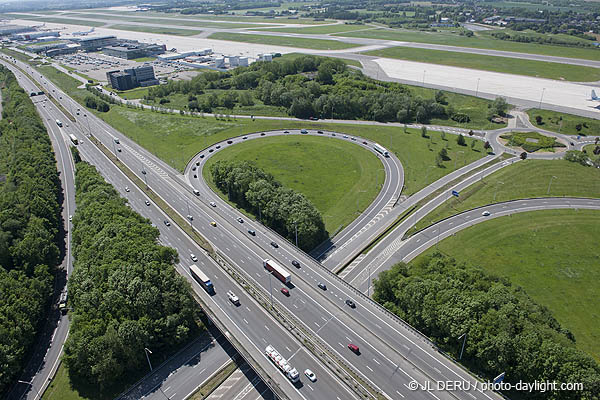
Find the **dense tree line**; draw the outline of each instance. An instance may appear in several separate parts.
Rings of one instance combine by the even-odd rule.
[[[470,117],[466,111],[458,110],[448,102],[444,92],[438,91],[433,99],[425,99],[413,94],[407,86],[392,82],[378,81],[365,76],[360,71],[348,69],[343,60],[311,56],[303,56],[293,59],[286,59],[269,62],[257,62],[247,67],[241,67],[225,72],[205,72],[187,81],[170,81],[166,84],[150,88],[145,100],[155,101],[173,93],[188,94],[188,109],[193,111],[210,112],[217,107],[232,109],[237,105],[254,105],[254,97],[265,104],[285,108],[289,115],[300,118],[331,118],[373,120],[385,122],[396,121],[405,123],[416,122],[427,123],[433,118],[452,119],[461,123],[470,122]],[[488,117],[503,115],[507,105],[502,98],[503,104],[490,103]],[[213,89],[224,91],[218,96]],[[206,89],[214,91],[205,94]]]
[[[491,380],[500,373],[506,372],[505,381],[514,383],[539,381],[580,382],[584,383],[584,391],[536,392],[527,394],[527,399],[564,399],[591,400],[600,398],[600,366],[588,355],[575,347],[573,335],[555,320],[548,309],[535,303],[521,288],[513,286],[505,279],[490,275],[478,268],[459,263],[453,259],[437,253],[409,266],[401,263],[381,273],[375,283],[374,299],[434,340],[437,344],[457,357],[461,350],[462,340],[457,339],[463,334],[467,335],[463,359],[473,370]]]
[[[18,84],[13,74],[6,67],[0,66],[0,84],[2,88],[3,109],[0,124],[0,393],[4,392],[22,370],[39,328],[46,316],[47,306],[51,297],[53,280],[52,271],[59,261],[60,191],[60,183],[53,150],[45,127],[29,97]]]
[[[64,359],[72,380],[104,388],[117,380],[147,368],[144,347],[150,348],[154,354],[165,354],[187,341],[197,328],[195,322],[197,309],[189,291],[189,284],[173,269],[178,257],[175,250],[158,244],[159,231],[147,220],[132,210],[111,185],[105,182],[93,166],[81,161],[76,164],[76,199],[78,207],[74,219],[73,240],[74,269],[68,284],[72,323],[69,337],[65,347]]]
[[[519,42],[526,43],[535,43],[566,46],[585,47],[590,47],[592,48],[597,47],[591,42],[585,42],[566,39],[561,39],[560,37],[552,36],[537,36],[518,34],[508,34],[499,30],[498,32],[492,32],[491,35],[496,39]],[[593,36],[588,37],[578,37],[590,40],[595,40]]]
[[[310,251],[325,239],[327,235],[321,215],[311,202],[303,195],[289,188],[284,187],[271,176],[248,161],[218,161],[210,167],[213,180],[218,189],[227,194],[230,200],[259,216],[263,223],[294,243],[297,226],[298,246],[306,251]]]

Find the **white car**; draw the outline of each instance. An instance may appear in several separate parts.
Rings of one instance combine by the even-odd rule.
[[[214,202],[210,202],[210,204],[212,207],[216,207],[216,203]]]
[[[238,296],[235,295],[232,291],[228,291],[227,294],[229,299],[234,305],[238,305],[240,304]]]
[[[315,374],[310,369],[306,369],[304,372],[304,373],[311,382],[316,382],[317,379]]]
[[[198,260],[198,259],[194,254],[190,254],[190,259],[191,257],[192,261],[197,262]]]
[[[69,221],[72,221],[72,215],[68,215],[70,216],[68,217]]]
[[[490,212],[488,211],[483,211],[482,214],[482,216],[490,216]]]
[[[128,186],[126,186],[125,189],[126,192],[130,192],[130,190]]]

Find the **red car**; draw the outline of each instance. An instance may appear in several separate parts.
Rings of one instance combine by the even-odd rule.
[[[286,288],[281,288],[281,291],[284,295],[289,297],[290,295],[290,293],[288,289]]]
[[[348,348],[353,352],[356,354],[360,354],[359,347],[354,344],[350,343],[349,345],[348,343]]]

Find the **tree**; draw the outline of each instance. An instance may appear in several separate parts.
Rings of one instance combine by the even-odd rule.
[[[441,155],[439,153],[436,157],[436,161],[435,159],[436,165],[439,169],[440,168],[444,167],[443,163],[443,159]]]
[[[527,155],[528,156],[527,152],[523,152],[520,154],[520,158],[523,160],[527,159]]]
[[[508,109],[509,105],[504,98],[500,97],[497,97],[492,103],[490,106],[490,109],[493,115],[505,116]]]
[[[543,121],[543,117],[539,115],[537,115],[535,116],[536,124],[538,125],[542,125]]]
[[[445,148],[441,148],[438,154],[444,161],[449,159],[448,154],[448,152],[446,148],[444,147]]]
[[[446,134],[444,130],[442,130],[441,133],[441,139],[444,141],[448,140],[446,138]]]
[[[446,105],[447,103],[446,97],[443,91],[439,90],[438,90],[435,95],[435,101],[438,103]]]
[[[427,132],[427,127],[423,125],[421,128],[421,137],[426,138],[428,137]]]
[[[485,150],[487,150],[491,148],[491,145],[489,141],[487,141],[483,144],[485,145],[483,146]]]
[[[457,137],[457,144],[461,146],[465,146],[466,144],[466,142],[464,136],[459,134]]]
[[[568,151],[567,151],[564,158],[568,161],[578,163],[584,166],[588,166],[589,157],[584,153],[581,151],[574,150],[570,150]]]

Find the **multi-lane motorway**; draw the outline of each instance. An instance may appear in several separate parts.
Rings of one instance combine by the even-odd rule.
[[[183,176],[95,116],[91,115],[61,129],[54,127],[49,129],[62,140],[66,149],[67,133],[72,133],[80,139],[79,149],[84,159],[95,165],[109,182],[113,184],[138,212],[152,220],[161,232],[161,241],[179,251],[178,271],[192,282],[188,270],[191,252],[199,257],[198,265],[215,281],[216,295],[210,296],[193,283],[196,293],[227,328],[226,336],[234,338],[271,378],[271,384],[278,387],[291,398],[317,399],[328,398],[356,398],[355,394],[325,367],[218,266],[210,257],[206,257],[177,225],[166,226],[163,222],[169,218],[155,205],[146,206],[147,197],[86,137],[88,130],[110,150],[157,194],[184,218],[193,215],[192,225],[238,269],[244,273],[251,284],[272,296],[275,304],[296,318],[303,329],[326,347],[341,363],[351,367],[362,380],[388,398],[466,398],[484,399],[499,398],[495,393],[472,390],[468,392],[426,391],[411,391],[408,386],[412,381],[433,383],[438,380],[459,380],[474,381],[473,377],[439,353],[432,343],[383,309],[314,260],[262,225],[246,218],[219,198],[200,179],[191,177],[191,166],[203,162],[199,155],[192,162]],[[351,229],[360,229],[393,200],[397,201],[402,185],[402,169],[395,158],[382,158],[386,172],[385,191]],[[314,384],[303,377],[300,385],[293,385],[280,374],[263,355],[265,344],[273,344],[300,372],[309,367],[319,376]],[[262,260],[266,258],[275,259],[293,274],[289,297],[278,291],[283,285],[263,269]],[[427,230],[418,235],[424,242],[410,241],[401,246],[403,258],[411,257],[433,240],[431,235],[443,237],[455,227],[439,226],[437,232]],[[50,127],[55,119],[68,120],[50,101],[38,108]],[[60,94],[59,99],[66,108],[80,107],[38,73],[32,73],[35,79],[44,82],[45,89]],[[193,390],[193,384],[187,387],[181,378],[172,380],[168,386],[177,385],[179,395]],[[236,308],[224,294],[231,289],[240,297],[241,305]],[[17,71],[17,78],[26,89],[33,84]],[[360,354],[353,353],[346,347],[350,343],[359,345]],[[514,209],[500,210],[492,209],[493,216],[508,213]],[[351,298],[358,306],[353,310],[344,303]],[[527,206],[548,208],[554,205],[547,203],[541,206],[536,203]],[[114,138],[119,138],[121,151],[116,151]],[[190,183],[201,191],[199,196],[194,195]],[[300,269],[291,265],[292,259],[300,262]],[[318,289],[317,283],[327,284],[327,290]],[[461,175],[463,171],[451,177],[443,185]],[[248,235],[248,229],[256,230],[256,236]],[[283,132],[268,132],[264,136],[272,136]],[[232,142],[243,142],[244,138],[232,138]],[[364,291],[364,283],[359,280],[358,287]],[[469,217],[474,224],[481,218]],[[277,242],[278,248],[273,247],[270,242]],[[246,220],[238,223],[238,216]]]
[[[341,362],[349,366],[365,381],[389,399],[409,395],[413,398],[455,398],[457,394],[444,391],[426,392],[411,392],[407,387],[412,380],[421,382],[451,379],[474,381],[473,377],[439,353],[429,341],[349,286],[271,231],[253,221],[247,221],[245,225],[256,230],[258,236],[252,237],[237,228],[236,214],[216,198],[218,206],[214,208],[208,205],[209,199],[196,197],[172,169],[120,133],[91,115],[87,118],[92,132],[110,150],[115,136],[120,139],[122,151],[116,156],[142,179],[146,179],[150,187],[184,217],[189,213],[195,217],[193,224],[211,243],[254,280],[254,284],[269,293],[271,287],[279,288],[262,267],[262,259],[270,257],[289,267],[292,259],[298,260],[302,268],[291,270],[293,277],[290,298],[274,291],[274,301],[301,321],[303,328],[322,341]],[[286,392],[294,394],[299,398],[354,398],[353,394],[323,367],[238,287],[207,257],[202,257],[199,263],[215,280],[218,293],[206,300],[210,307],[219,310],[229,307],[228,312],[223,312],[223,317],[232,321],[232,329],[237,328],[237,335],[245,337],[254,351],[254,356],[272,376],[280,373],[261,355],[266,343],[272,344],[295,364],[297,369],[311,368],[321,378],[314,384],[305,382],[302,387],[295,387],[285,381],[280,381]],[[181,261],[179,271],[186,276],[190,253],[201,255],[198,249],[183,232],[173,226],[167,228],[162,222],[166,217],[155,206],[145,207],[143,194],[134,189],[128,193],[123,191],[128,182],[119,170],[88,141],[84,134],[84,128],[78,123],[71,126],[83,143],[79,147],[83,156],[99,168],[107,179],[130,200],[130,204],[144,215],[151,218],[161,231],[161,240],[179,251]],[[234,310],[223,294],[230,289],[236,291],[242,300],[242,306]],[[496,398],[495,393],[484,393],[475,390],[458,394],[459,398]],[[360,355],[353,353],[346,347],[349,342],[360,346]],[[349,309],[344,302],[351,297],[357,305],[357,309]],[[55,116],[65,119],[53,106],[46,106],[47,110]],[[329,286],[326,292],[316,287],[319,281]],[[68,97],[61,92],[62,101],[68,110]],[[279,249],[271,248],[270,241],[279,242]],[[217,227],[210,226],[210,221],[216,221]]]

